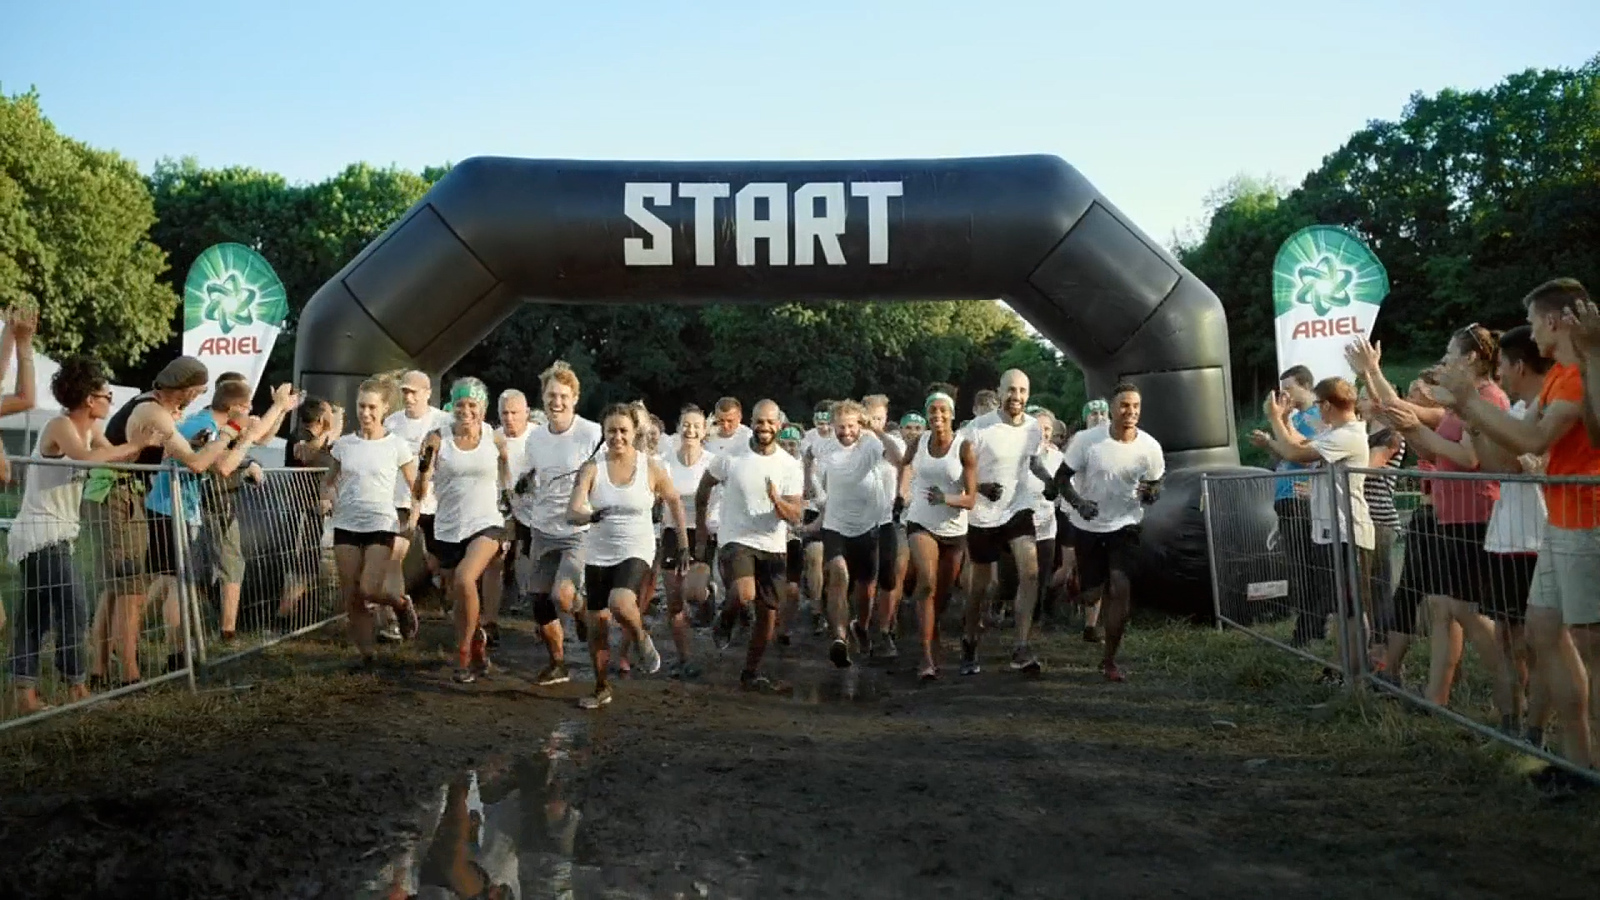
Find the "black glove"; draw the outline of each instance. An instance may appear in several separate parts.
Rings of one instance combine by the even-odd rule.
[[[1138,486],[1137,495],[1143,505],[1150,505],[1156,502],[1159,498],[1161,491],[1161,481],[1141,481]]]
[[[499,511],[503,517],[510,518],[512,509],[513,495],[510,490],[502,490],[498,503]]]
[[[601,521],[605,518],[609,511],[607,508],[597,508],[592,510],[589,517],[591,523],[597,523]]]
[[[1041,492],[1044,499],[1048,502],[1054,502],[1060,493],[1053,480],[1044,484]]]
[[[1098,506],[1095,502],[1085,499],[1079,496],[1072,504],[1074,510],[1080,517],[1086,521],[1090,521],[1096,518],[1098,514]]]
[[[531,470],[524,474],[515,482],[514,491],[519,494],[525,494],[530,492],[535,475],[534,471]]]
[[[1003,494],[1003,487],[999,483],[991,482],[977,484],[977,490],[979,495],[992,502],[998,501]]]

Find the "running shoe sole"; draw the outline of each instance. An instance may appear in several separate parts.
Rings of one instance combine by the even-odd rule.
[[[837,640],[830,646],[829,657],[833,664],[838,668],[849,668],[851,664],[847,643],[842,640]]]
[[[536,685],[543,687],[552,686],[568,683],[571,680],[570,673],[564,671],[558,674],[551,674],[543,675],[536,679]]]

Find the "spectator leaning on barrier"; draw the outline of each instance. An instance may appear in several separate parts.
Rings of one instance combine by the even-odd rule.
[[[89,616],[74,564],[74,548],[80,532],[80,507],[87,470],[72,465],[28,465],[21,504],[7,538],[8,558],[20,568],[21,588],[12,635],[10,660],[18,712],[25,714],[45,708],[37,690],[41,649],[46,635],[54,631],[57,674],[69,684],[69,699],[80,700],[89,694],[82,652]],[[63,411],[44,426],[33,454],[33,459],[88,462],[121,462],[133,459],[145,447],[137,444],[111,444],[97,423],[109,414],[112,394],[99,361],[78,355],[64,360],[51,380],[51,392]]]
[[[1586,403],[1580,354],[1573,338],[1579,334],[1575,313],[1586,308],[1590,297],[1579,281],[1561,277],[1538,286],[1525,299],[1531,332],[1542,353],[1553,360],[1532,414],[1520,420],[1484,402],[1470,390],[1469,373],[1452,366],[1442,374],[1440,400],[1456,410],[1469,428],[1513,454],[1547,454],[1546,473],[1558,481],[1545,485],[1548,520],[1528,601],[1528,633],[1541,675],[1545,677],[1561,732],[1562,754],[1578,765],[1600,765],[1593,746],[1588,710],[1592,688],[1588,676],[1600,666],[1600,530],[1600,487],[1558,482],[1561,477],[1600,476],[1600,448],[1590,441],[1583,419]],[[1552,780],[1566,780],[1564,769],[1550,769]]]

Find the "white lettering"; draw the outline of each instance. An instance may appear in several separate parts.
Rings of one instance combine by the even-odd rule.
[[[788,187],[783,182],[752,182],[739,190],[735,197],[736,249],[737,263],[742,266],[754,265],[756,258],[756,241],[764,239],[768,244],[768,264],[775,266],[788,265]],[[763,198],[768,201],[766,218],[756,218],[756,201]]]
[[[682,183],[677,186],[680,197],[694,199],[695,262],[697,266],[714,266],[716,237],[715,222],[715,199],[730,197],[730,185],[726,183]]]
[[[867,198],[868,205],[869,264],[880,265],[889,263],[888,228],[888,198],[903,196],[903,183],[899,181],[887,182],[858,182],[851,185],[852,196]]]
[[[672,265],[673,257],[671,228],[663,221],[644,207],[646,198],[659,206],[671,205],[673,201],[671,183],[636,183],[630,182],[625,185],[624,210],[629,219],[641,227],[651,237],[648,245],[644,238],[629,237],[624,240],[624,262],[630,266],[648,266]]]
[[[847,208],[843,183],[835,182],[814,182],[803,185],[795,191],[793,207],[794,251],[794,265],[809,266],[814,264],[814,245],[820,243],[823,257],[828,265],[838,266],[846,264],[839,238],[846,232]],[[819,216],[815,211],[818,199],[822,201],[823,211]]]
[[[742,266],[758,265],[757,242],[767,242],[766,265],[817,265],[818,247],[823,265],[848,265],[842,241],[850,225],[850,204],[846,196],[866,200],[867,264],[884,266],[890,262],[890,199],[904,196],[903,181],[871,182],[807,182],[793,191],[792,216],[789,184],[782,182],[751,182],[733,192],[732,223],[727,222],[727,206],[719,223],[717,201],[729,199],[733,185],[726,182],[688,182],[676,184],[676,199],[693,203],[692,223],[666,222],[651,209],[674,206],[674,184],[663,182],[626,182],[623,211],[647,236],[624,238],[624,263],[628,266],[669,266],[674,263],[673,231],[693,229],[695,266],[709,267],[717,265],[717,243],[731,228],[735,243],[735,264]]]

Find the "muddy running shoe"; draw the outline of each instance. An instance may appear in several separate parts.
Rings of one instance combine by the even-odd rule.
[[[1114,661],[1107,660],[1100,663],[1100,669],[1104,676],[1106,681],[1114,683],[1122,683],[1126,681],[1126,677],[1120,670]]]
[[[855,645],[856,653],[864,655],[869,654],[871,649],[871,639],[866,628],[857,621],[852,621],[849,627],[851,637]]]
[[[1100,643],[1100,639],[1097,630],[1094,626],[1086,626],[1083,630],[1082,638],[1085,643],[1096,644]]]
[[[579,708],[587,710],[596,710],[610,704],[613,698],[612,688],[608,684],[597,687],[594,694],[580,698],[578,702]]]
[[[961,643],[962,651],[962,658],[959,670],[960,676],[972,676],[981,674],[981,667],[976,658],[977,643],[963,638]]]
[[[570,681],[570,674],[568,668],[563,661],[555,661],[546,666],[535,676],[535,684],[542,687],[564,684]]]
[[[778,645],[784,647],[789,647],[792,643],[790,635],[787,633],[781,633],[775,636],[775,640]]]
[[[701,677],[703,671],[696,665],[691,662],[679,662],[674,664],[669,668],[668,677],[677,680],[693,680]]]
[[[736,617],[724,614],[718,616],[713,627],[712,636],[713,644],[719,651],[727,649],[732,643]]]
[[[1341,672],[1330,667],[1324,667],[1323,671],[1318,675],[1315,681],[1318,685],[1338,686],[1343,685],[1345,681],[1344,675]]]
[[[490,667],[489,659],[487,654],[488,642],[485,630],[481,627],[474,632],[470,647],[469,666],[478,676],[485,676],[489,673]]]
[[[470,667],[459,667],[454,672],[453,679],[456,683],[463,684],[469,684],[473,683],[478,679],[476,674]]]
[[[410,640],[416,637],[420,629],[420,619],[414,603],[408,597],[403,608],[396,612],[399,623],[399,629],[403,639]]]
[[[650,635],[645,634],[638,650],[640,664],[644,670],[645,674],[653,675],[659,672],[662,666],[662,659]]]
[[[919,679],[923,682],[932,682],[938,680],[940,674],[937,666],[930,664],[926,664],[921,669],[919,673]]]
[[[848,668],[852,665],[848,645],[844,639],[835,639],[830,646],[829,657],[833,664],[838,668]]]
[[[483,624],[482,630],[486,636],[486,646],[491,649],[498,648],[500,644],[500,631],[497,621]]]
[[[776,684],[769,677],[747,670],[740,673],[740,686],[742,690],[753,692],[770,694],[776,692],[777,688]]]
[[[898,651],[893,635],[887,632],[881,632],[873,643],[872,654],[874,659],[887,662],[898,659]]]
[[[820,614],[814,614],[812,618],[812,633],[814,637],[825,637],[828,633],[828,623],[826,617]]]
[[[376,636],[377,640],[384,643],[397,643],[402,642],[403,638],[399,625],[395,622],[391,622],[378,632]]]
[[[1026,644],[1020,644],[1014,647],[1009,665],[1012,671],[1017,671],[1029,675],[1035,675],[1042,672],[1042,663]]]

